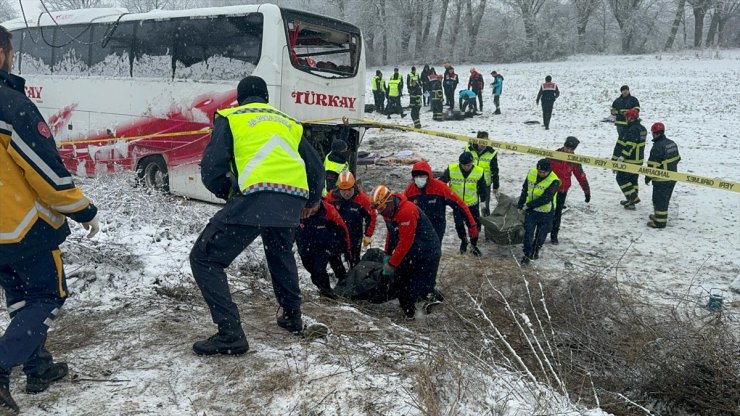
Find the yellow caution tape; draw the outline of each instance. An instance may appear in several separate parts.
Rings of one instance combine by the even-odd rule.
[[[644,175],[651,177],[704,186],[716,189],[740,192],[740,183],[719,178],[712,178],[689,174],[681,172],[676,172],[616,161],[610,159],[579,155],[545,149],[524,145],[492,140],[476,138],[458,134],[382,123],[364,119],[354,119],[363,123],[383,128],[414,132],[471,143],[487,145],[499,149],[528,154],[607,169]]]

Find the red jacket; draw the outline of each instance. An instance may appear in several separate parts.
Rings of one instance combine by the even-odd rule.
[[[395,193],[391,196],[397,204],[390,216],[383,216],[388,231],[386,235],[385,253],[391,256],[388,263],[394,267],[398,267],[405,260],[409,260],[408,264],[413,268],[417,262],[439,255],[441,249],[439,238],[426,215],[403,195],[399,193]]]
[[[419,171],[426,173],[429,178],[424,188],[419,188],[412,180],[404,191],[404,195],[424,212],[433,224],[445,223],[446,206],[450,206],[454,210],[461,210],[467,223],[469,236],[472,238],[478,237],[478,232],[476,223],[468,207],[461,198],[442,181],[433,177],[432,169],[426,161],[421,161],[414,164],[412,168],[412,172]]]
[[[344,238],[346,252],[350,253],[350,245],[349,232],[345,223],[334,206],[329,203],[325,200],[321,200],[321,205],[318,212],[310,217],[301,220],[297,233],[297,239],[300,239],[303,246],[308,250],[317,249],[323,245],[330,244],[340,238]]]
[[[337,188],[331,191],[326,197],[326,202],[334,206],[342,217],[350,230],[354,232],[362,232],[363,220],[365,224],[364,236],[370,237],[373,235],[376,224],[377,214],[375,210],[371,208],[369,197],[357,186],[355,186],[355,194],[350,200],[345,200],[340,194],[340,190]]]
[[[561,184],[557,192],[567,192],[571,185],[571,175],[575,176],[583,190],[584,194],[590,194],[590,188],[585,172],[583,170],[581,165],[576,163],[550,159],[551,165],[553,172],[559,177]],[[558,151],[563,151],[564,148],[559,148]]]

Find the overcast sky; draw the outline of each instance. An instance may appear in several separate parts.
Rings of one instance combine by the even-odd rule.
[[[37,14],[41,7],[39,0],[20,0],[23,4],[24,9],[27,14]],[[22,12],[19,5],[19,0],[10,0],[10,2],[15,8],[18,13]]]

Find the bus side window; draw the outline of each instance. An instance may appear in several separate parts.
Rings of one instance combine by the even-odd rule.
[[[116,23],[106,23],[94,24],[92,37],[93,41],[90,62],[90,68],[89,72],[91,76],[120,77],[130,77],[133,54],[131,52],[133,45],[134,22]]]
[[[260,59],[263,24],[262,14],[253,13],[246,16],[237,16],[233,17],[221,16],[204,19],[180,19],[175,40],[175,78],[180,79],[205,80],[238,80],[252,73]]]
[[[150,20],[140,21],[135,30],[133,73],[134,77],[167,79],[171,79],[173,75],[173,47],[177,21],[165,20],[160,21]]]
[[[90,37],[92,30],[91,25],[83,25],[65,26],[57,29],[57,35],[54,45],[56,46],[53,70],[54,74],[86,76],[88,72],[88,67],[90,55]]]
[[[43,27],[43,39],[40,28],[33,28],[23,31],[23,34],[21,58],[22,66],[20,74],[50,75],[52,72],[53,44],[55,27]]]

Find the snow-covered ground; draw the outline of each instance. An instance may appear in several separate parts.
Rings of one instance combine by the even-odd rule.
[[[486,367],[483,360],[451,354],[453,339],[440,351],[442,319],[453,314],[444,311],[414,322],[403,321],[397,304],[357,305],[320,301],[305,271],[301,271],[305,321],[329,324],[332,333],[324,340],[304,341],[275,326],[276,308],[258,240],[229,269],[229,276],[252,350],[243,357],[196,357],[191,350],[191,343],[216,331],[190,272],[187,255],[198,234],[219,206],[159,195],[149,195],[132,186],[129,176],[78,181],[100,208],[103,230],[94,240],[86,240],[78,225],[63,247],[71,296],[48,341],[57,358],[71,362],[72,381],[59,383],[44,394],[33,396],[22,394],[23,376],[16,369],[11,390],[26,414],[94,415],[101,414],[389,415],[444,414],[478,415],[603,414],[570,403],[557,393],[526,381],[526,375],[500,367]],[[428,111],[421,114],[424,128],[474,135],[477,130],[488,130],[492,138],[556,149],[569,134],[581,139],[578,154],[609,156],[616,137],[614,126],[601,122],[623,83],[640,99],[646,126],[659,119],[667,125],[667,135],[678,143],[683,159],[679,170],[737,180],[740,161],[738,96],[740,92],[740,50],[694,55],[575,57],[565,62],[476,66],[485,77],[495,68],[505,77],[501,116],[492,116],[492,97],[486,94],[484,115],[460,122],[433,122]],[[740,195],[681,183],[676,186],[667,229],[654,231],[645,226],[650,209],[649,186],[641,191],[643,202],[631,213],[618,205],[621,197],[612,172],[586,167],[593,193],[591,204],[585,204],[577,184],[571,189],[559,246],[549,246],[526,273],[567,276],[566,261],[581,270],[600,271],[641,294],[670,304],[687,295],[699,307],[712,287],[723,291],[727,316],[738,320],[738,297],[726,289],[740,273]],[[369,130],[362,149],[391,153],[408,148],[423,154],[437,171],[458,158],[463,143],[389,130]],[[458,285],[445,277],[449,268],[492,264],[492,273],[502,273],[516,265],[511,254],[520,255],[519,247],[500,247],[485,242],[483,262],[455,254],[457,245],[450,216],[439,282],[444,289]],[[499,158],[503,193],[518,195],[527,170],[537,162],[534,156],[502,152]],[[549,73],[561,88],[550,131],[523,122],[542,118],[534,100],[541,81]],[[410,167],[371,167],[358,172],[370,185],[387,180],[399,188],[408,178]],[[461,84],[467,83],[467,67],[460,65]],[[381,223],[374,245],[379,245],[383,232]],[[7,317],[1,317],[0,327],[7,325]]]

